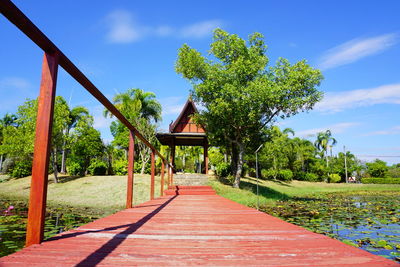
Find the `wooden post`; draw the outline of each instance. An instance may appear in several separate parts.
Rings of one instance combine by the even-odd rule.
[[[208,143],[206,142],[204,146],[204,162],[205,170],[205,174],[208,174]]]
[[[164,180],[165,164],[163,160],[162,159],[161,172],[161,184],[160,191],[161,189],[160,196],[162,196],[164,195]]]
[[[40,93],[38,101],[38,110],[36,122],[36,132],[34,148],[34,153],[32,167],[32,173],[30,193],[28,216],[26,240],[26,247],[35,244],[40,244],[43,240],[46,206],[48,176],[49,156],[51,144],[51,139],[53,118],[56,86],[58,67],[58,54],[53,54],[45,53],[42,66],[42,75],[40,89]]]
[[[150,194],[150,199],[153,200],[154,198],[154,192],[155,176],[155,152],[156,151],[152,150],[151,155],[151,177]]]
[[[132,208],[133,196],[134,173],[134,146],[135,138],[134,134],[131,130],[130,133],[129,140],[128,161],[128,168],[127,187],[127,191],[126,208]]]

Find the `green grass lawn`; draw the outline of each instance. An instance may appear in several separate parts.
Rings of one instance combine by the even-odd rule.
[[[400,192],[400,184],[356,184],[334,183],[312,182],[294,181],[287,183],[279,181],[266,181],[259,179],[259,199],[260,205],[274,205],[279,200],[286,200],[295,197],[318,196],[322,196],[323,194],[339,192],[344,193],[354,193],[361,194],[365,193],[372,194],[381,194],[384,192]],[[210,180],[210,185],[216,190],[217,194],[242,204],[255,207],[257,202],[256,187],[257,180],[254,178],[247,177],[241,179],[240,189],[232,188],[232,186],[224,184],[216,179]]]
[[[48,195],[47,202],[50,207],[66,206],[81,210],[85,213],[92,213],[101,216],[110,214],[125,207],[126,195],[126,176],[91,176],[75,178],[73,177],[62,177],[57,184],[53,183],[52,176],[49,176]],[[26,178],[13,179],[0,183],[0,198],[21,199],[28,200],[29,196],[31,176]],[[143,175],[135,174],[134,179],[134,204],[142,203],[150,199],[150,175]],[[155,176],[155,197],[160,196],[160,176]],[[165,176],[165,182],[167,181],[167,176]],[[167,186],[165,183],[165,189]]]

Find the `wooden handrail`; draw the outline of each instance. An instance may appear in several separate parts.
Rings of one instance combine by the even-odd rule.
[[[143,143],[151,149],[151,199],[154,198],[155,154],[162,159],[162,171],[164,171],[164,163],[168,168],[169,186],[172,183],[173,165],[166,160],[161,154],[126,118],[104,95],[48,37],[20,10],[9,0],[0,0],[0,13],[3,15],[44,51],[44,58],[42,70],[42,77],[40,95],[38,103],[38,112],[36,128],[35,149],[33,164],[29,205],[26,245],[38,244],[43,241],[44,221],[44,216],[46,208],[49,150],[50,144],[52,123],[57,77],[57,69],[59,65],[68,73],[106,108],[123,124],[128,128],[130,132],[128,169],[127,194],[127,208],[132,207],[133,188],[134,141],[134,137],[138,137]],[[161,180],[163,181],[163,172]]]
[[[104,95],[76,66],[33,22],[16,6],[9,0],[0,0],[0,11],[3,15],[46,53],[54,54],[58,54],[59,61],[59,65],[68,73],[91,94],[118,119],[144,143],[152,150],[155,150],[156,154],[165,162],[168,163],[158,150],[156,150],[152,144],[146,139]]]

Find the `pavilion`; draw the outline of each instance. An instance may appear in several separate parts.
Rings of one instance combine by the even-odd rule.
[[[169,133],[157,133],[156,136],[162,145],[168,145],[171,149],[171,154],[170,161],[173,166],[175,166],[175,146],[203,146],[204,150],[204,166],[203,173],[208,174],[208,141],[206,133],[204,127],[193,122],[192,114],[199,113],[193,101],[189,98],[185,104],[181,112],[178,117],[174,122],[169,125]]]

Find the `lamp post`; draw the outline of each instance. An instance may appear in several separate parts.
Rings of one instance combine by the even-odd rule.
[[[256,158],[256,178],[257,182],[256,183],[257,199],[257,210],[259,210],[259,188],[258,171],[258,154],[257,154],[259,150],[260,150],[263,145],[262,143],[255,152]]]

